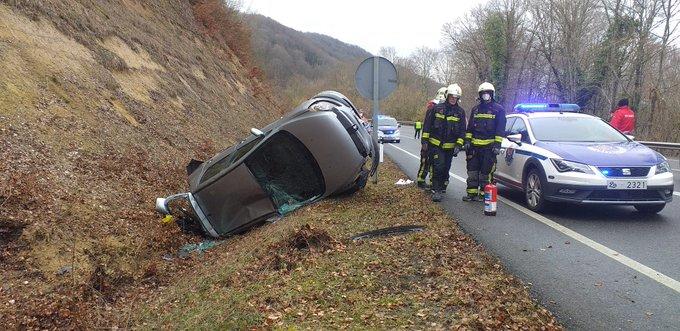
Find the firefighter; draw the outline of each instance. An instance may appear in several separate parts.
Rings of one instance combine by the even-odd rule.
[[[491,83],[483,82],[478,89],[480,103],[472,108],[468,122],[464,148],[466,152],[468,178],[467,179],[467,194],[463,197],[463,201],[483,201],[483,189],[486,184],[493,181],[493,175],[496,166],[497,156],[500,152],[501,143],[505,133],[506,117],[504,108],[494,99],[495,88]]]
[[[422,122],[418,121],[417,121],[414,123],[415,133],[414,139],[418,139],[420,135],[420,133],[422,129]]]
[[[445,192],[448,181],[452,158],[457,156],[463,146],[466,126],[465,113],[463,109],[458,103],[462,93],[460,87],[456,84],[452,84],[447,87],[445,95],[445,101],[434,106],[426,117],[424,125],[424,132],[430,133],[427,142],[422,148],[431,150],[431,161],[434,168],[432,190],[432,201],[437,202],[441,201]]]
[[[424,189],[431,189],[431,186],[426,183],[426,178],[429,172],[430,175],[429,180],[430,184],[432,183],[432,175],[433,177],[432,165],[430,161],[430,152],[428,148],[429,142],[430,132],[426,131],[423,131],[421,140],[422,146],[420,156],[420,163],[417,180],[417,187]],[[434,107],[436,105],[444,101],[446,91],[447,87],[441,87],[437,92],[433,100],[429,101],[426,107],[426,113],[425,118],[427,118]]]
[[[631,108],[629,108],[628,101],[627,97],[619,100],[617,109],[613,112],[612,117],[610,123],[613,127],[625,134],[629,134],[633,133],[635,126],[635,114]]]

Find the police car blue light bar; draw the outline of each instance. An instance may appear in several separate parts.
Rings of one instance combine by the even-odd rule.
[[[557,103],[520,103],[515,106],[514,109],[515,112],[572,112],[580,112],[581,108],[577,104]]]

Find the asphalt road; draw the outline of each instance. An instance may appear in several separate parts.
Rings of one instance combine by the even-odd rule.
[[[451,170],[452,177],[442,206],[456,218],[462,228],[502,261],[506,268],[530,286],[532,296],[553,312],[564,326],[570,329],[603,330],[633,329],[638,330],[661,329],[680,329],[680,195],[680,171],[675,171],[675,198],[660,214],[651,216],[637,213],[633,207],[617,206],[585,206],[561,205],[542,215],[535,214],[524,207],[523,195],[499,186],[500,197],[497,217],[483,216],[483,203],[468,203],[460,201],[465,191],[464,179],[466,175],[464,156],[454,160]],[[415,179],[418,167],[419,141],[413,139],[413,128],[403,126],[401,144],[385,144],[385,154],[397,163],[410,178]],[[680,169],[677,160],[672,160],[672,168]]]

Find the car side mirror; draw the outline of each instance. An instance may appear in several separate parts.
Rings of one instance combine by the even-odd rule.
[[[265,134],[262,131],[256,128],[251,128],[250,132],[254,135],[260,137],[258,136],[262,136]]]
[[[400,123],[398,123],[398,128],[401,128],[402,126],[402,124]]]
[[[626,134],[626,137],[631,140],[635,140],[635,136]]]
[[[521,139],[522,141],[522,134],[518,133],[516,134],[508,135],[506,138],[510,141],[520,146],[522,145]]]

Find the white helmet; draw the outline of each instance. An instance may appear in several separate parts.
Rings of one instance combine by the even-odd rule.
[[[445,100],[445,95],[447,88],[448,87],[443,87],[439,88],[435,97],[434,100],[438,101],[442,101]]]
[[[491,83],[485,82],[481,84],[478,89],[478,92],[487,91],[495,92],[495,88],[494,87]]]
[[[448,86],[446,92],[446,97],[448,98],[449,95],[453,95],[454,97],[461,98],[462,94],[462,91],[459,85],[454,83]]]

